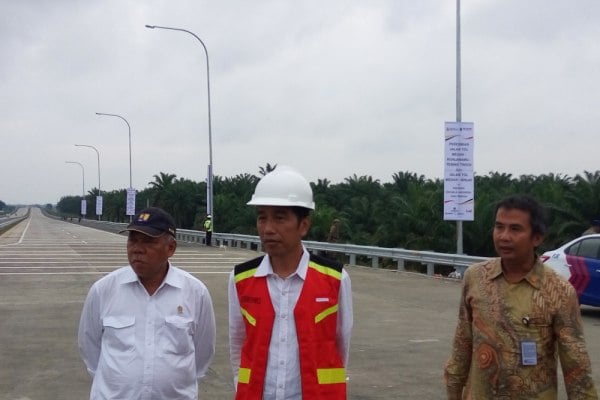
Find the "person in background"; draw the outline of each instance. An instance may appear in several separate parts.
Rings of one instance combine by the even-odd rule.
[[[204,221],[203,226],[206,236],[206,245],[211,247],[212,243],[212,229],[213,231],[212,224],[212,217],[209,213]]]
[[[572,285],[540,261],[536,254],[536,248],[543,242],[546,225],[543,209],[537,201],[529,196],[515,195],[502,200],[496,205],[493,239],[495,249],[499,257],[470,266],[465,272],[457,326],[451,355],[445,367],[445,377],[448,399],[529,399],[547,400],[557,398],[557,355],[561,363],[567,395],[570,400],[583,399],[598,399],[592,376],[590,360],[586,348],[577,295]]]
[[[230,357],[237,399],[337,400],[346,399],[346,377],[351,331],[353,323],[350,277],[340,263],[308,253],[302,242],[311,225],[310,212],[315,209],[310,185],[299,173],[289,167],[279,166],[260,180],[248,205],[256,206],[257,218],[256,226],[266,255],[235,266],[229,278],[229,325]]]
[[[596,219],[591,221],[591,225],[587,230],[583,232],[581,236],[585,236],[587,235],[600,233],[600,219]]]
[[[81,357],[92,379],[90,399],[159,399],[198,400],[198,382],[207,372],[215,351],[215,318],[210,294],[203,283],[188,273],[172,265],[169,260],[176,250],[176,228],[173,218],[161,209],[153,207],[140,211],[128,226],[127,252],[129,265],[114,271],[94,283],[89,292],[85,301],[79,325],[78,342]]]
[[[340,232],[339,228],[340,220],[336,218],[337,219],[334,219],[329,231],[327,238],[327,242],[334,243],[338,243],[340,239]]]
[[[338,243],[340,239],[340,228],[339,230],[340,220],[336,217],[331,224],[327,238],[327,242],[332,243]],[[324,256],[335,260],[340,258],[336,252],[332,251],[324,251]]]

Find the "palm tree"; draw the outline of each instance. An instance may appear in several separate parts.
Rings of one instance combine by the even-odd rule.
[[[576,175],[573,181],[572,190],[566,192],[565,197],[567,207],[561,211],[560,215],[563,219],[559,232],[564,236],[572,238],[579,235],[588,227],[591,220],[600,217],[600,171],[593,172],[584,171],[583,175]]]
[[[421,184],[425,183],[425,179],[424,175],[417,175],[416,173],[412,173],[407,171],[408,172],[398,172],[393,174],[392,178],[395,185],[401,192],[406,192],[409,184],[413,183],[414,184]]]
[[[160,172],[159,175],[153,175],[154,181],[149,182],[149,184],[153,190],[153,195],[151,201],[154,206],[164,207],[164,203],[168,190],[173,184],[176,178],[176,174],[171,174]]]
[[[262,176],[264,176],[270,172],[272,172],[277,166],[277,164],[270,165],[272,164],[268,163],[267,163],[265,167],[259,167],[259,174]]]
[[[157,189],[163,189],[173,183],[176,177],[176,175],[174,174],[170,174],[162,172],[160,172],[159,175],[152,175],[155,179],[155,181],[153,181],[149,182],[149,185]]]
[[[164,191],[164,198],[163,196],[164,207],[169,210],[175,220],[178,227],[187,229],[192,228],[195,222],[194,219],[197,212],[201,207],[202,191],[199,184],[187,179],[181,178],[171,183]]]
[[[215,198],[215,206],[216,212],[219,218],[219,230],[223,232],[246,234],[256,234],[255,225],[255,208],[245,205],[251,198],[259,178],[253,174],[244,173],[231,178],[222,178],[215,182],[215,189],[218,194]]]

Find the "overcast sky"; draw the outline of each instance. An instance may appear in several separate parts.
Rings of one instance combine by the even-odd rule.
[[[192,35],[182,32],[144,28],[146,24],[176,27],[194,32],[205,42],[209,52],[214,175],[229,177],[242,173],[256,174],[265,163],[293,165],[312,182],[324,177],[335,184],[354,174],[390,182],[395,172],[408,171],[434,178],[444,177],[444,122],[456,119],[456,2],[452,0],[295,0],[122,1],[0,0],[0,200],[9,203],[56,203],[62,196],[82,194],[81,167],[64,161],[78,161],[85,167],[85,193],[98,185],[97,157],[93,149],[73,146],[80,143],[95,146],[100,152],[101,189],[108,191],[129,187],[128,125],[116,117],[96,116],[96,112],[120,114],[131,124],[133,187],[142,191],[159,171],[203,182],[209,160],[206,59],[201,44]],[[475,123],[474,170],[482,176],[494,170],[515,175],[557,173],[571,176],[600,169],[600,2],[596,0],[462,0],[462,120]]]

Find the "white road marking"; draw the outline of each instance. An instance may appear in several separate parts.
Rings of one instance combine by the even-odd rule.
[[[72,276],[102,276],[128,265],[127,254],[125,246],[126,236],[110,233],[110,237],[90,234],[72,226],[59,228],[51,225],[40,225],[35,215],[29,219],[21,234],[15,233],[12,243],[0,244],[0,277],[23,275],[23,279],[45,276],[67,277]],[[226,248],[214,249],[218,252],[200,253],[204,249],[196,246],[181,246],[171,260],[173,264],[194,275],[229,275],[233,266],[250,258],[249,254],[237,253]]]
[[[27,276],[34,275],[102,275],[107,274],[110,272],[93,271],[88,272],[34,272],[12,273],[4,273],[0,272],[0,276],[4,276],[29,275]],[[229,271],[193,271],[187,270],[185,271],[191,274],[196,274],[200,275],[205,274],[229,274]]]
[[[11,269],[16,270],[45,269],[80,269],[101,268],[108,269],[106,268],[117,269],[128,265],[124,264],[118,265],[110,264],[108,265],[89,265],[67,266],[61,266],[31,267],[6,267],[4,266],[0,267],[0,270],[7,270]],[[224,266],[211,264],[203,266],[196,265],[193,267],[208,268],[217,268],[222,269]],[[185,265],[180,266],[174,265],[181,269],[187,270],[187,266]],[[227,269],[233,269],[233,266],[225,266]]]
[[[0,264],[15,265],[30,264],[49,265],[77,265],[81,267],[89,267],[85,261],[38,261],[40,262],[26,260],[24,261],[12,261],[10,262],[0,261]],[[181,265],[185,267],[187,265],[203,265],[207,263],[203,262],[189,262],[181,263],[176,260],[172,260],[175,266]],[[221,266],[232,266],[233,268],[234,263],[226,262],[212,261],[210,265]],[[115,262],[107,260],[106,263],[110,265],[122,266],[127,264],[127,260],[121,260],[121,262]],[[103,261],[100,260],[94,260],[95,263],[99,263]],[[1,268],[11,268],[9,267],[0,267]],[[39,266],[34,268],[40,268]],[[16,266],[13,268],[17,268]],[[51,268],[50,266],[47,267]]]
[[[26,233],[29,227],[32,220],[31,216],[28,220],[28,222],[17,244],[20,244],[24,239]]]

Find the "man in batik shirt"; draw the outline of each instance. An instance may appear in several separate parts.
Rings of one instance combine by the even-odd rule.
[[[591,367],[585,344],[577,296],[572,285],[540,262],[534,251],[542,243],[545,230],[544,211],[534,198],[526,196],[510,196],[497,204],[493,236],[494,246],[499,257],[471,266],[465,274],[458,321],[452,353],[446,365],[445,372],[448,399],[474,399],[548,400],[557,398],[557,353],[561,363],[567,395],[570,400],[598,398],[591,374]]]

